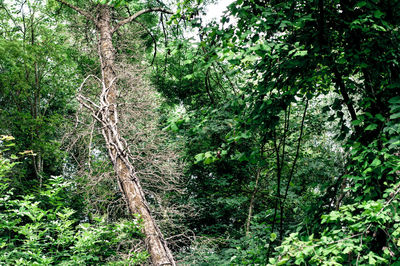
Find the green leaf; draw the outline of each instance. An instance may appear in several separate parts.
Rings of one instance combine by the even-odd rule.
[[[218,159],[209,151],[205,153],[204,154],[204,162],[202,163],[206,164],[210,164],[216,161]]]
[[[175,122],[172,122],[171,125],[171,129],[175,132],[179,131],[179,129]]]
[[[392,114],[390,117],[390,119],[395,119],[400,118],[400,112],[398,113]]]
[[[380,18],[386,13],[381,12],[380,10],[376,10],[374,13],[374,17],[379,19]]]
[[[271,242],[272,242],[277,238],[277,234],[276,233],[272,233],[271,232],[270,237]]]
[[[371,166],[375,167],[381,164],[381,161],[377,158],[375,158],[371,164]]]
[[[357,3],[356,6],[357,7],[361,8],[362,7],[363,7],[367,4],[366,1],[361,1]]]
[[[195,164],[200,162],[200,161],[204,160],[204,153],[200,153],[198,154],[194,157],[196,161],[195,160]]]
[[[369,124],[371,125],[367,126],[368,127],[364,130],[369,131],[375,130],[378,126],[377,124]]]
[[[278,265],[282,265],[286,264],[289,260],[290,258],[287,256],[283,257],[277,264]]]
[[[375,24],[374,25],[373,23],[372,28],[378,31],[380,31],[385,32],[386,30],[387,29],[382,26]]]
[[[209,157],[204,160],[204,164],[210,164],[214,162],[215,161],[213,157]]]
[[[388,101],[390,104],[400,104],[400,96],[397,96],[392,98]]]
[[[375,265],[376,261],[375,257],[374,259],[374,255],[371,251],[368,255],[368,260],[369,264],[374,265]]]
[[[308,54],[308,51],[304,50],[299,50],[301,51],[295,51],[297,52],[293,55],[296,57],[297,56],[304,56]]]
[[[385,120],[383,116],[384,115],[378,114],[374,116],[376,117],[376,118],[382,122],[386,121]]]
[[[373,169],[370,167],[369,167],[362,172],[364,174],[366,174],[372,171]]]

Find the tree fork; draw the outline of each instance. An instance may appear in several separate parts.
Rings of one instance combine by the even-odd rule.
[[[120,135],[117,125],[118,121],[117,102],[117,90],[116,83],[117,77],[115,71],[115,49],[112,42],[113,33],[120,27],[134,20],[142,14],[154,11],[158,11],[166,13],[170,13],[169,11],[159,8],[153,8],[142,10],[120,22],[113,28],[111,24],[111,17],[109,5],[101,5],[97,20],[95,21],[93,17],[88,13],[62,0],[56,0],[68,6],[95,23],[99,33],[98,48],[99,58],[101,65],[101,75],[102,91],[100,98],[99,115],[95,118],[101,121],[102,125],[102,134],[106,142],[109,155],[118,178],[119,183],[126,200],[130,212],[139,214],[143,220],[144,226],[144,231],[152,263],[155,265],[176,265],[173,256],[166,243],[163,236],[151,214],[138,178],[132,164],[129,159],[129,152],[126,142]]]

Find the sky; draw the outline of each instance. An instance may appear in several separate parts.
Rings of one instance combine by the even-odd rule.
[[[210,22],[215,19],[218,23],[223,14],[225,10],[226,11],[228,5],[235,1],[236,0],[220,0],[213,4],[209,4],[206,8],[205,10],[206,14],[201,16],[202,20],[202,25],[205,26]],[[191,30],[184,33],[185,37],[194,39],[196,43],[197,42],[199,41],[199,37],[198,32],[196,29],[191,29]]]
[[[220,0],[215,4],[209,5],[206,9],[206,15],[204,18],[204,22],[209,22],[214,19],[215,19],[219,20],[222,16],[224,11],[226,10],[228,5],[232,3],[235,0]]]

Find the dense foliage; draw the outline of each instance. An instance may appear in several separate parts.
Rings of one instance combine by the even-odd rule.
[[[232,264],[291,264],[392,263],[398,259],[397,207],[399,167],[398,108],[399,98],[399,3],[390,1],[249,1],[233,1],[221,22],[203,25],[197,20],[191,24],[199,30],[199,43],[178,36],[168,43],[168,53],[159,58],[161,67],[155,73],[155,83],[171,102],[180,103],[185,109],[184,118],[172,121],[171,128],[188,143],[186,151],[189,202],[194,200],[201,216],[188,221],[194,230],[210,239],[194,249],[199,256],[184,255],[189,263]],[[187,8],[186,12],[193,12],[193,8]]]
[[[51,177],[40,192],[36,194],[17,195],[10,186],[10,180],[16,177],[7,175],[15,165],[19,163],[15,155],[4,156],[4,153],[8,153],[14,143],[8,142],[14,138],[7,136],[0,136],[2,144],[0,158],[0,209],[2,210],[0,227],[1,237],[1,243],[0,260],[2,264],[11,265],[86,265],[100,263],[110,265],[138,264],[146,260],[148,255],[144,252],[133,254],[128,254],[129,250],[136,244],[134,240],[142,237],[139,220],[122,220],[117,223],[107,223],[105,217],[95,217],[92,223],[81,221],[76,216],[76,211],[71,208],[71,194],[76,186],[72,181],[66,181],[60,176]]]
[[[400,218],[399,214],[400,180],[400,1],[372,0],[336,0],[288,1],[234,0],[219,21],[204,23],[202,19],[208,2],[186,0],[169,4],[175,15],[147,14],[116,30],[114,40],[119,92],[116,106],[121,114],[118,126],[142,184],[151,210],[178,262],[184,265],[376,265],[390,265],[400,261]],[[1,146],[0,169],[0,263],[31,265],[141,264],[148,260],[140,218],[129,214],[102,136],[102,126],[78,98],[94,104],[101,88],[96,78],[103,70],[97,54],[99,40],[93,22],[68,8],[67,3],[97,15],[103,4],[109,6],[115,26],[125,17],[145,8],[168,6],[160,1],[77,1],[18,1],[0,3],[0,120]]]

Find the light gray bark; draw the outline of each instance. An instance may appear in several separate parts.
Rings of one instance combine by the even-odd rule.
[[[142,14],[154,11],[165,11],[157,8],[140,11],[131,17],[121,21],[115,28],[112,27],[110,9],[108,5],[101,5],[97,17],[96,22],[91,14],[61,0],[57,0],[73,9],[95,23],[99,34],[98,52],[101,65],[101,77],[102,91],[100,97],[100,104],[97,105],[81,96],[80,99],[81,103],[92,110],[95,117],[102,125],[102,131],[112,163],[120,185],[120,188],[124,195],[130,212],[139,214],[143,220],[143,228],[152,263],[155,265],[176,265],[173,256],[166,243],[161,232],[152,216],[133,165],[129,159],[129,152],[126,141],[121,137],[118,128],[117,91],[117,76],[115,72],[115,49],[112,42],[113,33],[121,26],[132,21]]]

